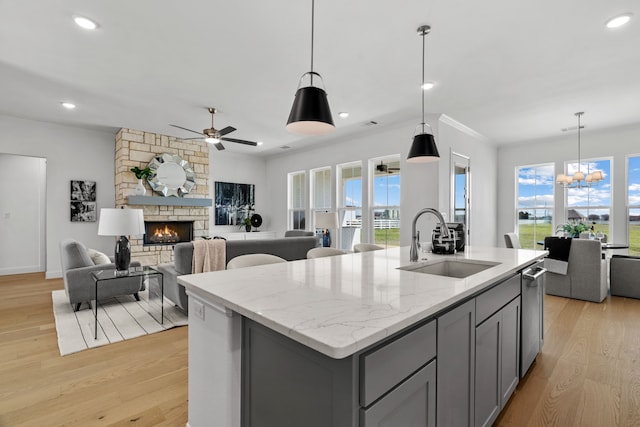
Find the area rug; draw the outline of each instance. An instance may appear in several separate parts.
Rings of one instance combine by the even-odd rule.
[[[63,356],[85,350],[170,329],[179,326],[185,326],[188,322],[188,316],[175,307],[171,302],[165,299],[164,306],[164,324],[159,324],[148,312],[148,291],[143,291],[139,293],[141,301],[136,301],[132,295],[121,296],[102,300],[98,306],[98,337],[94,340],[94,317],[93,310],[84,304],[81,310],[75,313],[63,289],[52,291],[53,309],[60,353]]]

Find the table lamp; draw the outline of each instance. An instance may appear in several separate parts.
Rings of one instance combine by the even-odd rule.
[[[331,236],[329,230],[338,228],[338,214],[334,212],[315,212],[315,228],[323,228],[323,247],[331,247]]]
[[[115,246],[115,260],[116,270],[121,271],[129,269],[131,258],[131,250],[129,241],[126,235],[141,235],[145,234],[143,209],[132,209],[102,208],[100,212],[98,235],[105,236],[119,236]]]

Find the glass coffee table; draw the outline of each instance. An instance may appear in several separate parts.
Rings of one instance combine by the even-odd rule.
[[[126,278],[138,278],[142,284],[143,281],[148,291],[147,311],[158,323],[163,324],[164,317],[163,298],[163,276],[161,272],[149,266],[132,267],[128,270],[118,271],[114,269],[93,271],[91,273],[95,283],[94,293],[95,299],[91,301],[94,315],[94,339],[97,339],[98,315],[98,304],[101,287],[108,286],[114,280]]]

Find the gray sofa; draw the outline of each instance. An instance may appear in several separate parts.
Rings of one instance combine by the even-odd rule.
[[[318,246],[318,239],[314,236],[305,236],[301,237],[292,237],[258,240],[230,240],[226,242],[226,264],[232,259],[240,255],[262,253],[274,255],[289,261],[305,259],[308,251]],[[192,242],[176,244],[174,248],[174,263],[159,264],[158,269],[163,273],[164,295],[183,311],[188,313],[188,299],[184,287],[177,283],[177,276],[192,274],[192,261],[194,248]]]
[[[115,263],[95,265],[87,249],[81,242],[68,238],[61,241],[59,245],[65,291],[75,311],[79,310],[83,302],[89,302],[95,298],[95,281],[91,275],[92,271],[107,270],[115,270]],[[125,277],[109,280],[108,286],[101,287],[99,291],[100,300],[116,296],[132,294],[139,301],[138,292],[145,289],[143,278],[139,277]],[[140,267],[140,262],[132,261],[130,267]]]

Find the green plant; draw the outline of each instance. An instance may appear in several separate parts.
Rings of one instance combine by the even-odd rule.
[[[587,224],[580,222],[576,223],[568,223],[561,226],[562,230],[568,233],[572,236],[578,236],[582,233],[593,229],[593,226],[588,226]]]
[[[245,217],[239,224],[239,228],[246,227],[244,228],[251,227],[251,220],[249,217]]]
[[[148,167],[141,169],[138,166],[131,168],[130,171],[133,172],[138,179],[143,179],[147,178],[152,175],[152,170]]]

